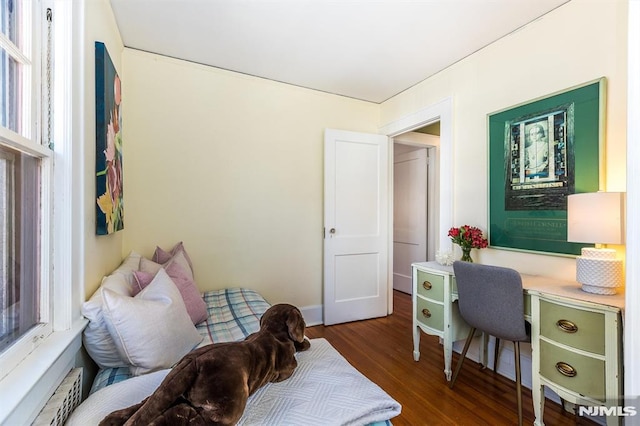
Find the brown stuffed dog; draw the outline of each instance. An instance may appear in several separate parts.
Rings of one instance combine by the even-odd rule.
[[[205,425],[233,425],[242,417],[248,397],[261,387],[269,382],[283,381],[292,375],[297,364],[294,353],[309,349],[310,343],[304,337],[305,323],[300,311],[294,306],[285,304],[271,306],[260,319],[260,330],[240,342],[211,344],[189,353],[173,368],[153,394],[138,404],[109,414],[100,425]]]

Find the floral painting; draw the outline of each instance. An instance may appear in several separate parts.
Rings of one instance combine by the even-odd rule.
[[[122,147],[122,118],[120,113],[122,100],[121,82],[105,46],[102,42],[95,42],[96,103],[96,234],[101,235],[111,234],[124,228],[123,184],[122,177],[123,162]]]

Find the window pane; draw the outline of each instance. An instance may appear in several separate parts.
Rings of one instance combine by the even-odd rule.
[[[21,124],[22,98],[21,94],[22,80],[22,74],[23,66],[12,58],[6,51],[0,49],[0,80],[2,85],[0,88],[0,125],[21,134]]]
[[[4,146],[0,146],[0,353],[40,321],[39,282],[39,255],[40,217],[39,212],[40,198],[39,184],[40,178],[40,160]]]
[[[22,35],[20,31],[19,24],[22,12],[22,3],[18,0],[0,0],[0,26],[3,34],[13,42],[17,47],[22,47]]]

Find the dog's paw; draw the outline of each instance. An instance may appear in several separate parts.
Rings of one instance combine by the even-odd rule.
[[[99,424],[99,426],[117,426],[124,425],[128,419],[132,417],[141,406],[146,402],[148,398],[139,403],[126,408],[114,411],[110,414],[105,417]]]
[[[294,345],[297,352],[305,351],[309,349],[311,345],[310,344],[309,340],[306,338],[301,343],[299,342],[294,342]]]
[[[122,417],[118,416],[110,415],[106,417],[99,423],[99,426],[119,426],[124,425],[127,419],[127,418]]]

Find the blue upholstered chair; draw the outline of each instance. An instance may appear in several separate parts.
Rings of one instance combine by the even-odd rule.
[[[519,425],[522,425],[522,402],[520,356],[520,342],[529,340],[524,318],[523,289],[520,274],[512,269],[466,262],[456,261],[453,265],[459,296],[458,300],[460,315],[471,327],[463,351],[460,356],[449,388],[453,388],[476,330],[492,335],[499,339],[514,341],[517,401]]]

